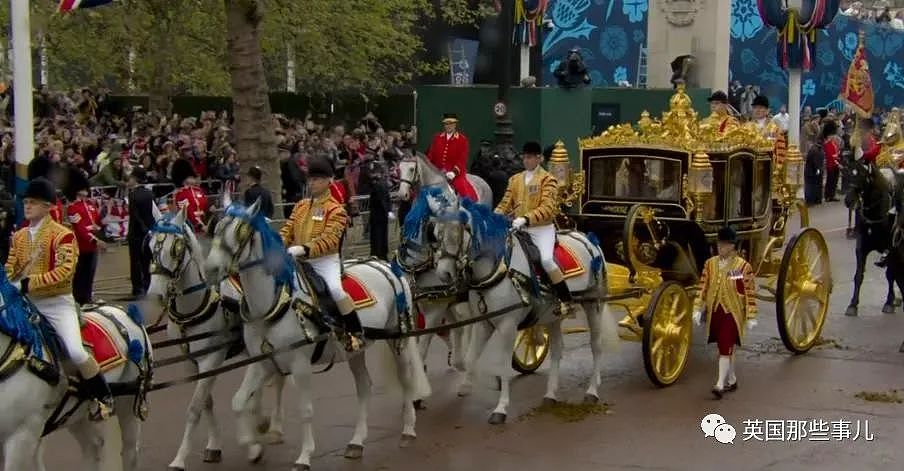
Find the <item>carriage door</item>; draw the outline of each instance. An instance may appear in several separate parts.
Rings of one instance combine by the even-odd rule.
[[[738,221],[750,221],[754,214],[754,182],[755,178],[754,165],[754,156],[749,153],[737,153],[729,156],[728,171],[726,178],[726,204],[725,217],[727,222]]]

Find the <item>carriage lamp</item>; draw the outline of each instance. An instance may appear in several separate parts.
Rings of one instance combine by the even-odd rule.
[[[713,193],[713,170],[708,155],[703,149],[699,149],[694,154],[689,167],[688,176],[688,194],[693,199],[696,210],[696,218],[697,222],[703,222],[703,205],[704,199]]]
[[[804,161],[801,157],[800,151],[796,145],[789,145],[787,151],[787,155],[784,163],[785,179],[784,184],[786,192],[786,198],[795,199],[798,191],[802,186],[803,168]]]

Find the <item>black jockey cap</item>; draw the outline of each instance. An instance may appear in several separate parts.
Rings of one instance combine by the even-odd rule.
[[[308,177],[333,178],[335,173],[332,165],[328,159],[323,157],[315,157],[310,160],[308,164]]]
[[[39,177],[29,181],[23,196],[23,198],[28,198],[43,201],[49,204],[56,201],[56,190],[54,184],[46,178],[42,177]]]
[[[718,241],[721,242],[737,243],[737,235],[734,229],[728,226],[725,226],[718,231]]]
[[[196,174],[192,165],[186,158],[178,158],[173,164],[171,172],[173,183],[177,188],[183,186],[185,180],[190,177],[196,177]]]
[[[454,113],[444,113],[443,118],[443,122],[444,124],[457,123],[458,121],[458,116]]]
[[[712,102],[717,102],[726,104],[730,102],[727,95],[723,90],[717,90],[709,97],[707,101]]]
[[[527,141],[523,146],[522,150],[522,154],[541,155],[543,151],[541,146],[539,142],[533,141]]]
[[[70,166],[68,172],[65,196],[70,201],[74,201],[80,191],[88,191],[90,188],[90,183],[86,175],[79,169]]]
[[[754,98],[752,105],[754,107],[763,107],[768,109],[771,106],[767,97],[763,95],[759,95]]]

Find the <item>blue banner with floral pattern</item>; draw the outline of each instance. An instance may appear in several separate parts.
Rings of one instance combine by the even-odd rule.
[[[542,38],[543,83],[553,86],[557,83],[553,73],[572,47],[579,47],[594,86],[615,86],[622,81],[636,84],[640,50],[646,43],[648,0],[550,0],[545,18],[553,24],[552,31],[544,31]]]
[[[887,108],[904,103],[904,32],[871,22],[862,22],[854,18],[839,14],[828,28],[818,33],[815,64],[812,71],[803,73],[801,97],[802,106],[839,108],[843,105],[838,100],[842,78],[846,74],[857,45],[858,32],[862,29],[865,33],[865,38],[876,108]],[[765,26],[758,13],[756,0],[732,0],[730,75],[732,81],[737,80],[743,85],[759,85],[761,94],[768,96],[774,112],[788,100],[787,73],[778,65],[775,52],[777,33],[775,29]]]

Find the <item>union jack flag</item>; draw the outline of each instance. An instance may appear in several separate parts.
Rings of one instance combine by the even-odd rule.
[[[105,5],[110,3],[114,0],[60,0],[58,10],[61,14],[67,12],[77,9],[92,8]]]

